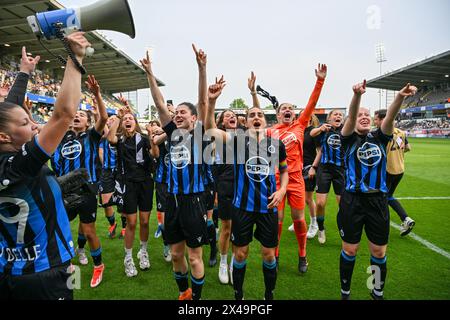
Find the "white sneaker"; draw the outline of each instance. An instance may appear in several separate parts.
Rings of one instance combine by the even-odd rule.
[[[313,239],[315,237],[319,230],[318,231],[318,226],[315,224],[310,224],[307,234],[307,238],[309,239]]]
[[[319,229],[318,234],[318,240],[320,244],[324,244],[326,241],[326,239],[325,230],[321,231]]]
[[[415,225],[415,221],[409,217],[406,217],[406,218],[402,224],[401,225],[401,229],[400,234],[401,236],[405,236],[410,233],[414,226]]]
[[[139,266],[141,270],[148,270],[150,267],[150,263],[147,251],[140,250],[137,255],[137,259],[139,260]]]
[[[294,226],[294,224],[292,224],[288,227],[288,231],[293,232],[295,231]]]
[[[127,277],[133,277],[137,276],[138,272],[135,266],[134,262],[132,258],[126,258],[124,259],[125,273]]]
[[[165,245],[163,251],[163,256],[165,261],[167,262],[171,262],[172,258],[171,254],[170,247],[169,245]]]
[[[84,249],[81,249],[77,248],[77,251],[79,262],[81,265],[87,265],[88,263],[88,259],[87,257]]]
[[[219,275],[219,280],[221,284],[227,284],[229,283],[228,266],[229,265],[220,263],[218,277]]]

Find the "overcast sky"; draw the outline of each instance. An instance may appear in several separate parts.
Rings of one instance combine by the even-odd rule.
[[[129,0],[136,28],[136,36],[134,40],[125,35],[113,32],[106,32],[107,36],[120,48],[137,61],[144,56],[147,47],[153,47],[153,66],[156,76],[167,85],[161,89],[165,98],[174,100],[175,104],[185,101],[197,102],[198,73],[191,42],[208,54],[208,80],[210,84],[216,75],[224,74],[228,84],[219,102],[219,106],[227,106],[236,98],[243,98],[248,104],[252,101],[246,84],[251,70],[256,73],[258,84],[277,97],[280,102],[290,102],[300,106],[305,106],[315,82],[314,70],[319,62],[328,64],[328,76],[318,105],[325,107],[347,107],[352,95],[351,85],[364,79],[371,79],[379,75],[379,66],[376,62],[375,45],[382,42],[385,46],[387,62],[383,66],[383,72],[393,70],[446,51],[450,49],[450,21],[448,17],[450,10],[450,0],[418,0],[324,0],[318,1],[286,0]],[[378,109],[378,91],[370,88],[363,99],[362,104],[373,109]],[[65,7],[92,4],[94,0],[59,0]],[[147,89],[139,93],[139,109],[141,114],[148,103],[149,95]],[[262,106],[269,105],[269,100],[262,100]]]

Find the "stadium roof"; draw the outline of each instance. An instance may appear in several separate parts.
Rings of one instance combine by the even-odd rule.
[[[42,70],[50,69],[62,73],[61,65],[56,58],[49,54],[40,44],[28,25],[26,17],[44,11],[65,8],[55,0],[0,0],[0,55],[7,55],[20,56],[23,44],[33,56],[40,55],[41,59],[38,68]],[[104,90],[111,93],[131,91],[148,87],[147,77],[142,67],[98,32],[88,32],[86,37],[95,50],[94,56],[84,59],[84,64],[89,74],[94,74]],[[57,40],[51,41],[43,40],[45,44],[53,54],[67,56],[61,42]],[[164,86],[163,82],[157,80],[159,86]]]
[[[371,88],[387,89],[396,91],[403,87],[408,82],[410,82],[419,88],[422,87],[450,82],[450,78],[448,77],[450,74],[450,50],[443,53],[405,67],[387,74],[368,81],[367,86]]]

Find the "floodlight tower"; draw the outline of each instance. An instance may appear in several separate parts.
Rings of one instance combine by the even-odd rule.
[[[382,64],[387,61],[385,54],[385,47],[383,43],[380,43],[375,46],[376,52],[377,63],[379,63],[380,67],[380,78],[382,75]],[[380,87],[379,92],[379,109],[381,109],[382,99],[382,90]]]

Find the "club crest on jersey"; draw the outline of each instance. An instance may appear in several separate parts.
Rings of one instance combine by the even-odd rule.
[[[297,138],[295,134],[291,132],[287,132],[281,136],[281,140],[285,146],[286,150],[288,150],[292,149],[297,141]]]
[[[182,169],[186,167],[189,164],[190,160],[190,154],[189,149],[185,146],[172,146],[170,150],[170,160],[173,166],[177,169]]]
[[[364,165],[370,167],[377,165],[381,160],[382,158],[382,153],[380,147],[377,145],[372,143],[366,142],[356,151],[358,160]]]
[[[265,159],[261,157],[257,156],[256,156],[247,160],[246,165],[245,163],[246,174],[250,180],[257,182],[261,182],[263,181],[269,176],[270,170],[269,162]]]
[[[339,135],[337,134],[333,134],[329,136],[327,140],[327,144],[333,149],[340,149],[341,145],[341,140]]]
[[[62,156],[66,159],[72,160],[76,159],[81,155],[82,151],[82,146],[80,142],[76,140],[72,140],[64,144],[61,150],[61,152]]]

